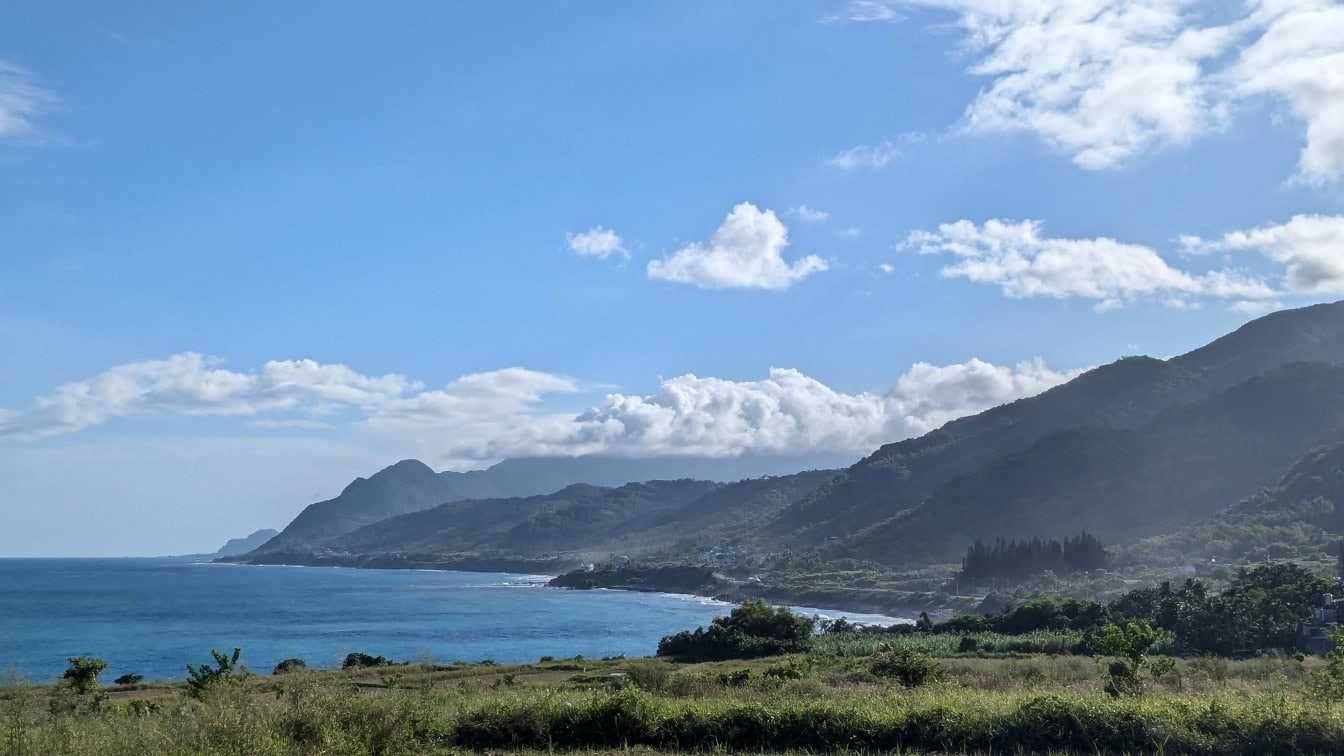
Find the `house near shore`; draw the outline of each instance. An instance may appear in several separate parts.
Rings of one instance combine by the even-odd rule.
[[[1344,622],[1344,598],[1337,599],[1331,594],[1324,594],[1320,606],[1314,609],[1311,617],[1301,621],[1302,645],[1306,651],[1314,655],[1322,656],[1333,650],[1337,644],[1327,636],[1328,631]]]

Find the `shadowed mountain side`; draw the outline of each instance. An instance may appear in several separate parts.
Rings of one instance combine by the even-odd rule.
[[[1315,449],[1295,465],[1277,484],[1219,512],[1209,519],[1170,534],[1151,537],[1123,550],[1120,557],[1125,563],[1180,564],[1192,562],[1280,559],[1316,557],[1323,553],[1337,554],[1339,536],[1344,533],[1344,447],[1343,443]]]
[[[727,481],[852,463],[853,455],[824,454],[800,456],[750,455],[724,459],[678,456],[632,459],[611,457],[529,458],[506,460],[482,471],[436,473],[418,460],[403,460],[366,479],[358,478],[333,499],[309,505],[276,537],[255,551],[256,555],[306,551],[359,528],[393,516],[420,511],[453,501],[530,497],[551,493],[574,484],[614,487],[633,481],[689,479]]]
[[[1088,427],[1050,434],[1022,453],[1010,455],[947,483],[921,506],[848,539],[843,550],[891,564],[905,564],[954,561],[975,538],[1060,537],[1086,529],[1110,544],[1157,534],[1194,523],[1266,485],[1271,484],[1291,465],[1320,444],[1344,441],[1344,364],[1296,363],[1252,379],[1199,402],[1169,410],[1139,429]]]
[[[425,511],[395,517],[360,529],[332,542],[332,547],[360,554],[393,552],[418,555],[483,554],[539,555],[560,552],[590,552],[601,555],[614,551],[646,552],[674,547],[693,548],[698,545],[697,536],[710,539],[704,546],[741,535],[741,524],[773,514],[828,478],[834,471],[813,471],[794,475],[722,484],[696,480],[652,481],[609,488],[576,484],[549,495],[510,499],[453,502]]]
[[[1005,455],[1025,451],[1046,435],[1083,426],[1129,430],[1147,424],[1162,411],[1201,399],[1261,372],[1297,361],[1335,362],[1344,359],[1344,302],[1278,312],[1256,320],[1200,349],[1167,361],[1132,356],[1091,371],[1049,391],[952,422],[921,437],[885,445],[791,507],[770,524],[767,532],[811,545],[867,527],[917,507],[943,485]]]

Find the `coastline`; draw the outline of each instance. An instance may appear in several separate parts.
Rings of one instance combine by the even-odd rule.
[[[904,593],[874,589],[846,589],[841,596],[834,592],[810,590],[797,591],[725,579],[706,567],[678,566],[580,572],[577,560],[562,558],[464,557],[452,559],[418,559],[401,555],[322,555],[291,553],[278,553],[250,559],[230,558],[213,559],[212,563],[281,566],[341,567],[358,569],[456,571],[463,572],[509,573],[547,578],[546,586],[573,590],[604,589],[704,598],[736,605],[753,598],[762,598],[774,604],[808,608],[844,616],[852,614],[886,618],[898,622],[911,622],[924,611],[937,621],[948,618],[959,612],[957,608],[936,605],[922,594]]]

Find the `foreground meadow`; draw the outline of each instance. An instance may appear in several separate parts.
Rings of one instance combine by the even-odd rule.
[[[1113,697],[1103,692],[1103,672],[1094,658],[1065,655],[955,655],[892,666],[889,648],[872,655],[818,653],[742,661],[679,665],[662,659],[550,660],[524,665],[428,663],[227,677],[193,695],[185,683],[127,685],[76,692],[68,686],[34,686],[11,678],[0,693],[0,746],[5,754],[391,754],[560,751],[638,753],[688,752],[1103,753],[1287,754],[1344,752],[1344,705],[1326,703],[1311,691],[1318,660],[1286,656],[1242,661],[1185,659],[1141,695]]]

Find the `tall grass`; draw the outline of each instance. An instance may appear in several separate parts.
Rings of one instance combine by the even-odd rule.
[[[814,647],[817,653],[840,656],[862,656],[888,649],[908,648],[935,656],[945,656],[968,651],[987,654],[1026,653],[1058,654],[1080,649],[1085,636],[1081,631],[1059,630],[1055,631],[1035,631],[1018,635],[1006,635],[992,632],[960,633],[946,633],[880,634],[859,632],[817,636]],[[973,650],[962,647],[967,639],[974,644]]]
[[[1320,754],[1344,752],[1344,705],[1319,702],[1307,694],[1300,665],[1290,659],[1240,663],[1184,662],[1179,678],[1144,697],[1114,699],[1102,693],[1096,663],[1084,657],[993,659],[965,656],[942,660],[944,680],[913,689],[880,679],[856,679],[849,671],[865,668],[870,660],[810,658],[686,666],[655,660],[626,660],[579,672],[548,667],[500,667],[491,674],[517,682],[495,686],[482,669],[408,675],[397,687],[384,687],[376,675],[310,672],[227,686],[200,702],[169,686],[118,694],[98,711],[71,712],[46,706],[49,691],[11,682],[0,693],[0,753],[13,754],[412,754],[504,749],[567,750],[646,748],[661,751],[714,750],[833,752],[842,750],[959,753],[1063,753]],[[771,668],[804,670],[802,678],[763,674]],[[583,689],[593,680],[606,680],[605,689]],[[130,695],[150,696],[135,704]]]

